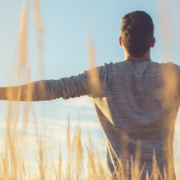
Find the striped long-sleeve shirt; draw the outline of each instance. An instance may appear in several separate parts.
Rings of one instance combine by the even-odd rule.
[[[107,163],[111,172],[113,172],[119,161],[124,167],[128,168],[127,161],[131,167],[133,162],[134,163],[138,162],[140,171],[143,167],[142,179],[145,179],[147,169],[150,176],[154,171],[156,174],[155,158],[162,177],[164,177],[164,172],[165,168],[170,173],[169,176],[171,180],[175,179],[173,153],[174,127],[180,101],[180,67],[172,63],[164,63],[160,64],[155,62],[142,60],[140,61],[127,60],[121,62],[105,64],[96,68],[98,77],[101,87],[101,91],[97,92],[93,91],[89,79],[89,73],[91,70],[84,72],[76,76],[72,76],[68,78],[62,78],[58,80],[51,80],[43,81],[44,85],[44,90],[39,93],[39,82],[34,82],[34,89],[33,100],[50,100],[62,97],[65,99],[87,95],[92,98],[99,120],[101,124],[107,140]],[[130,168],[127,175],[133,176]]]

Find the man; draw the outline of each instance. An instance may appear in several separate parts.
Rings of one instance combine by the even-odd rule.
[[[151,17],[146,13],[142,11],[137,11],[128,14],[123,17],[121,27],[121,36],[119,39],[120,46],[124,47],[125,57],[125,61],[115,63],[105,64],[99,67],[86,71],[81,74],[67,78],[63,78],[56,80],[39,81],[20,86],[0,88],[0,100],[7,100],[34,101],[50,100],[62,97],[65,99],[77,97],[84,95],[89,95],[93,100],[95,108],[107,140],[107,159],[108,167],[117,177],[120,169],[127,178],[140,175],[142,179],[145,179],[147,173],[154,179],[165,178],[173,180],[175,177],[173,161],[173,147],[174,127],[180,101],[179,95],[180,81],[180,67],[172,63],[167,63],[161,64],[151,61],[150,50],[155,45],[154,30],[154,26]],[[97,77],[93,77],[100,82],[100,88],[92,87],[94,83],[90,83],[90,75],[94,69],[97,70]]]

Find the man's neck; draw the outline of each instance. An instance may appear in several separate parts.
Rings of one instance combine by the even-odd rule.
[[[151,61],[151,58],[144,57],[142,58],[137,58],[130,56],[129,57],[125,57],[125,60],[131,60],[138,61],[142,60]]]
[[[129,54],[130,53],[125,52],[125,60],[135,60],[133,61],[139,60],[137,61],[142,60],[144,60],[151,61],[150,52],[149,50],[143,57],[139,58],[134,57]]]

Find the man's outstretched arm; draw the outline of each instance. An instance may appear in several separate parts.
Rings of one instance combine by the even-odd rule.
[[[50,84],[50,81],[36,81],[38,82],[34,82],[26,84],[20,86],[16,86],[2,87],[0,89],[0,100],[5,100],[18,101],[16,100],[25,101],[35,101],[50,100],[49,95],[50,97],[50,95],[47,88]]]
[[[109,72],[114,72],[114,68],[113,63],[108,64],[105,64],[99,67],[93,68],[89,70],[75,76],[73,76],[65,78],[61,78],[57,80],[46,80],[38,81],[26,84],[19,86],[4,87],[0,87],[0,100],[21,101],[40,101],[51,100],[59,98],[67,99],[70,98],[79,97],[85,95],[93,96],[93,97],[97,96],[102,89],[101,86],[103,84],[114,82],[113,81],[114,74]]]
[[[17,100],[22,101],[40,101],[51,100],[62,97],[64,99],[65,99],[82,96],[83,95],[89,95],[88,78],[86,73],[83,73],[76,76],[72,76],[68,78],[62,78],[58,80],[48,80],[38,81],[19,86],[3,87],[0,88],[0,100],[4,100],[17,101]]]

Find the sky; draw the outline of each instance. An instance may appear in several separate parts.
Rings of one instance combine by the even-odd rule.
[[[58,79],[62,77],[68,77],[72,75],[77,75],[85,70],[89,69],[88,54],[88,46],[89,34],[93,39],[93,43],[95,50],[97,66],[106,63],[115,62],[124,60],[124,54],[123,49],[119,46],[118,39],[120,35],[120,25],[122,17],[126,14],[133,11],[140,10],[146,11],[152,17],[155,27],[156,46],[152,50],[152,60],[161,63],[169,61],[176,63],[180,65],[179,54],[179,38],[178,34],[179,30],[178,9],[179,2],[176,0],[169,1],[157,0],[114,0],[110,1],[106,0],[85,0],[68,0],[64,1],[60,0],[41,0],[40,5],[42,16],[44,31],[43,37],[44,47],[44,62],[45,70],[44,79]],[[87,138],[87,125],[92,133],[92,138],[103,156],[105,156],[105,138],[94,109],[91,99],[87,97],[82,97],[68,100],[57,99],[53,101],[32,103],[35,110],[38,121],[41,124],[45,123],[48,127],[50,140],[52,144],[50,152],[54,153],[53,149],[57,144],[58,139],[60,134],[62,142],[65,137],[66,122],[69,111],[72,130],[76,127],[76,123],[80,119],[82,123],[82,130],[84,134],[83,140],[86,144]],[[0,87],[7,86],[10,78],[13,85],[16,85],[16,80],[12,75],[17,54],[17,47],[20,23],[20,18],[22,11],[23,0],[9,1],[11,0],[0,0]],[[40,80],[38,69],[38,59],[35,30],[34,25],[34,18],[31,0],[29,0],[28,40],[28,58],[31,63],[31,80],[34,81]],[[176,168],[180,154],[178,154],[178,143],[180,130],[178,123],[180,124],[180,119],[177,117],[175,137],[175,143],[176,149],[175,154]],[[4,123],[7,111],[7,102],[1,100],[0,105],[1,121],[0,126],[3,133]],[[66,149],[62,150],[66,155]]]

